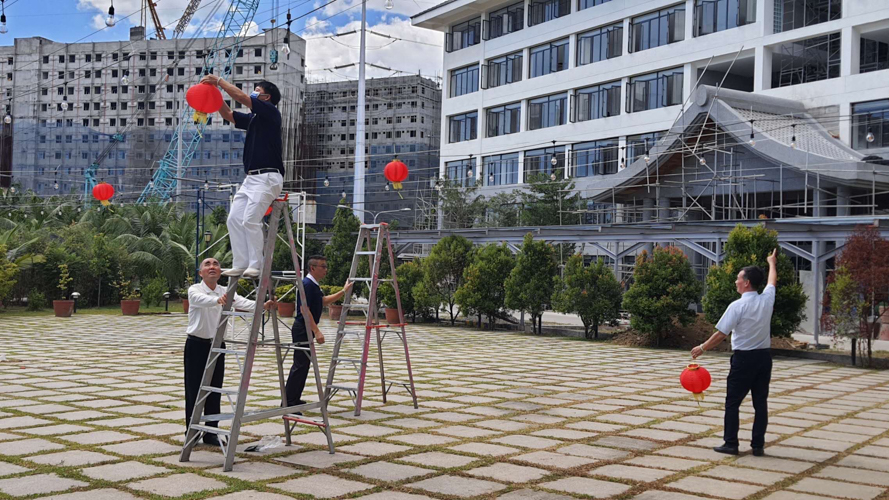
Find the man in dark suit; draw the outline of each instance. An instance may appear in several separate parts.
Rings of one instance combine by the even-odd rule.
[[[327,259],[319,255],[315,255],[308,258],[308,273],[303,281],[307,304],[316,325],[319,321],[324,307],[342,298],[345,293],[349,293],[352,287],[352,282],[348,281],[340,292],[325,297],[318,283],[325,278],[328,271]],[[301,350],[294,350],[294,362],[291,368],[286,385],[287,406],[294,406],[306,403],[301,398],[311,364],[310,352]],[[292,339],[294,343],[303,343],[308,342],[307,327],[301,308],[301,297],[297,296],[296,318],[292,328]],[[317,343],[322,344],[326,341],[323,333],[316,327],[314,334]]]

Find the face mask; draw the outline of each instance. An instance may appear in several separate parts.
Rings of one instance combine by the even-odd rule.
[[[260,93],[256,91],[254,91],[250,93],[250,97],[258,98],[260,94]]]

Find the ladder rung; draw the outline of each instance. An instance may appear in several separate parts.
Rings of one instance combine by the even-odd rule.
[[[236,389],[230,389],[220,388],[209,386],[202,386],[200,390],[222,394],[229,395],[236,395],[240,392]]]
[[[230,436],[230,430],[226,429],[222,429],[212,426],[202,425],[198,424],[190,425],[191,429],[218,435]]]
[[[324,423],[298,416],[299,415],[284,415],[283,418],[286,421],[306,424],[313,425],[320,427],[327,427]]]
[[[365,224],[360,226],[360,229],[377,229],[381,227],[381,225],[379,224]]]
[[[245,355],[246,355],[246,351],[242,351],[229,349],[215,348],[211,348],[211,352],[224,354]]]
[[[397,327],[406,326],[406,324],[397,323],[389,324],[381,324],[367,325],[363,322],[348,322],[348,321],[344,323],[347,325],[361,325],[367,328],[384,328]]]
[[[233,413],[219,413],[221,414],[208,415],[204,415],[201,417],[201,421],[206,422],[216,422],[233,419],[234,415]]]
[[[376,255],[376,252],[374,251],[359,251],[354,253],[356,254],[354,255]]]
[[[366,277],[357,277],[353,278],[350,278],[350,281],[357,282],[369,282],[373,281],[374,278]],[[382,282],[388,282],[393,281],[389,278],[378,278],[377,281]]]
[[[357,384],[353,384],[335,383],[326,387],[333,389],[343,390],[353,392],[357,392]]]
[[[337,358],[339,357],[335,358],[332,358],[333,361],[339,362],[352,363],[361,364],[361,360],[357,359]]]
[[[239,311],[235,311],[229,310],[231,311],[222,311],[222,315],[224,316],[239,317],[253,317],[255,313],[251,312]]]
[[[343,304],[343,307],[356,308],[363,308],[365,309],[369,307],[369,304]]]

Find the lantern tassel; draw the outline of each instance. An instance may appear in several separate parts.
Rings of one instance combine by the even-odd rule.
[[[693,397],[699,406],[702,401],[704,401],[704,394],[705,393],[702,392],[698,393],[693,393]]]
[[[193,121],[196,123],[206,123],[207,121],[207,113],[204,113],[199,111],[195,111],[193,115]]]
[[[103,206],[107,206],[106,207],[111,205],[111,202],[107,200],[100,200],[100,202]]]
[[[403,186],[401,182],[394,182],[393,184],[393,188],[396,190],[398,190],[402,189]]]

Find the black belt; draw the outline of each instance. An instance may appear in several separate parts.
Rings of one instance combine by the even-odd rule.
[[[213,339],[207,339],[199,337],[192,335],[187,335],[188,339],[193,340],[204,343],[212,343]]]
[[[264,169],[259,169],[247,171],[245,175],[255,175],[267,173],[280,173],[279,169],[273,168],[262,168]]]

